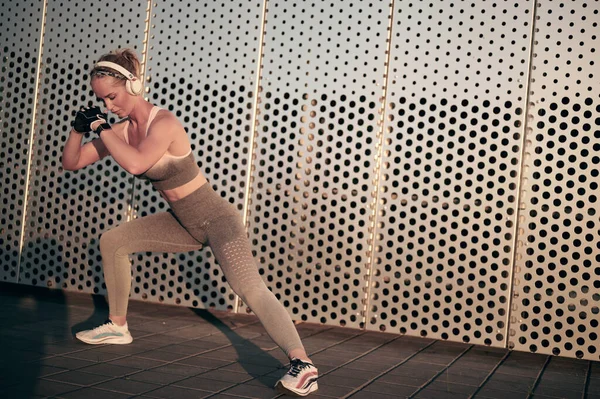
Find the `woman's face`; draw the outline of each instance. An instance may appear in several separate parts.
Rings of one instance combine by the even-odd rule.
[[[110,76],[97,76],[92,79],[91,84],[93,91],[99,99],[103,100],[106,107],[111,113],[115,114],[120,118],[124,118],[130,114],[135,104],[135,96],[130,95],[126,90],[122,80],[117,79]]]

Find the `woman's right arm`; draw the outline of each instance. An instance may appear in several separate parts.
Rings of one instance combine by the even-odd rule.
[[[95,139],[87,143],[82,146],[83,134],[77,132],[72,129],[63,150],[62,159],[62,163],[63,169],[73,171],[80,169],[93,163],[107,156],[109,153],[102,141],[98,138]]]

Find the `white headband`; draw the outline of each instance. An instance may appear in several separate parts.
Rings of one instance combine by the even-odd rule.
[[[122,74],[125,78],[129,80],[133,80],[137,77],[132,73],[126,69],[119,65],[115,63],[106,61],[102,61],[95,64],[95,68],[101,67],[105,67],[110,68],[117,71]]]

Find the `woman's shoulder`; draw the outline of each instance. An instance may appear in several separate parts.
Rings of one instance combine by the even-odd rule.
[[[151,124],[151,128],[154,126],[158,127],[159,126],[163,128],[166,127],[174,127],[183,128],[183,127],[177,117],[170,111],[166,109],[160,108],[157,112]]]

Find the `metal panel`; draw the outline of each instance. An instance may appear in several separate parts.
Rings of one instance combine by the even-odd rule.
[[[0,56],[1,61],[0,82],[0,256],[0,281],[17,282],[20,245],[29,156],[32,123],[34,118],[35,92],[39,57],[40,33],[43,15],[43,3],[38,1],[0,1]]]
[[[205,0],[191,1],[156,2],[153,10],[148,67],[149,99],[152,103],[172,111],[183,124],[190,138],[196,159],[213,188],[242,212],[244,207],[256,90],[257,68],[263,11],[262,2],[244,0],[232,1]],[[132,297],[196,307],[234,308],[236,299],[210,249],[206,248],[200,251],[178,254],[139,254],[134,261],[137,277],[133,284]],[[148,183],[136,182],[135,210],[141,216],[166,210],[167,204]],[[160,274],[155,283],[142,273]]]
[[[533,3],[529,1],[517,2],[418,2],[397,0],[394,7],[389,86],[386,99],[386,115],[375,247],[376,254],[370,290],[368,328],[398,333],[497,346],[505,345],[520,162],[522,146],[525,97]]]
[[[390,8],[390,1],[369,2],[268,2],[264,52],[262,66],[256,156],[249,213],[250,233],[253,245],[260,258],[261,270],[269,287],[282,301],[294,319],[356,327],[362,326],[369,251],[368,245],[377,138],[382,104],[382,87],[385,77],[385,51]]]
[[[139,53],[144,37],[147,1],[112,1],[93,4],[81,1],[64,2],[48,1],[42,60],[43,79],[40,89],[35,135],[33,141],[33,155],[27,206],[25,237],[20,273],[20,283],[49,286],[94,293],[105,292],[98,243],[99,236],[104,231],[125,221],[131,184],[126,173],[109,157],[94,165],[75,172],[62,171],[60,159],[63,145],[71,128],[70,123],[76,110],[85,105],[97,103],[89,83],[88,73],[95,60],[102,54],[119,47],[131,47]]]
[[[600,223],[598,215],[598,177],[600,173],[600,117],[600,90],[598,86],[598,66],[600,59],[597,36],[600,7],[600,1],[555,2],[538,2],[528,120],[527,142],[523,189],[524,197],[521,204],[513,305],[511,316],[511,334],[509,346],[518,350],[598,360],[600,349],[598,335],[600,296]]]

